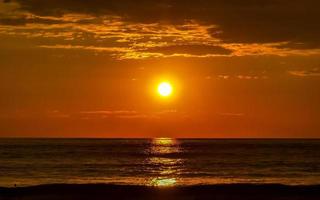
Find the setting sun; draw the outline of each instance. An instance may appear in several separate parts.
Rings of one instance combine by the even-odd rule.
[[[163,82],[159,84],[158,87],[158,92],[160,96],[167,97],[171,95],[172,93],[172,87],[170,83],[168,82]]]
[[[117,200],[136,199],[175,199],[276,200],[320,200],[320,29],[319,16],[320,0],[106,0],[0,0],[0,199],[97,200],[108,198]]]

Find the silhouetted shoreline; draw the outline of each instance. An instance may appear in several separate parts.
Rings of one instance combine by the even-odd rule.
[[[54,184],[50,185],[44,185],[24,187],[0,188],[0,200],[6,200],[17,199],[21,200],[32,199],[43,199],[47,200],[60,199],[58,200],[75,199],[82,200],[115,199],[119,200],[124,199],[163,199],[167,200],[174,199],[213,199],[222,200],[231,199],[235,200],[239,199],[254,200],[252,199],[267,200],[273,200],[277,199],[286,200],[307,199],[316,200],[320,199],[320,185],[314,185],[306,186],[302,185],[296,186],[292,186],[273,184],[263,184],[259,185],[253,184],[239,184],[217,185],[178,186],[174,187],[158,187],[122,185],[98,184]]]

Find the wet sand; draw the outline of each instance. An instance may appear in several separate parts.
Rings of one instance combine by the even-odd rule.
[[[7,188],[0,188],[0,200],[37,200],[41,199],[46,200],[67,200],[71,199],[84,200],[113,199],[120,200],[124,199],[128,200],[143,199],[141,200],[148,199],[156,200],[160,199],[169,200],[173,199],[178,200],[208,199],[225,200],[251,200],[255,199],[260,200],[296,200],[300,199],[307,200],[320,200],[320,185],[310,186],[295,186],[275,185],[271,184],[265,185],[236,184],[224,185],[207,185],[195,186],[173,187],[158,187],[136,186],[111,185],[101,184],[85,184],[81,185],[73,184],[56,184],[54,185],[43,185],[27,187]]]

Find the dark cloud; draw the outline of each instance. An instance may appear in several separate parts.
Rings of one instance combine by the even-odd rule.
[[[320,40],[318,36],[320,33],[320,26],[317,21],[318,17],[318,8],[320,5],[320,1],[310,0],[303,1],[295,0],[246,0],[242,1],[230,0],[226,1],[218,0],[201,0],[193,1],[171,0],[141,0],[137,1],[125,0],[93,0],[89,1],[83,0],[17,0],[15,1],[4,1],[5,3],[14,2],[18,2],[22,11],[26,11],[38,16],[62,16],[66,14],[84,14],[96,16],[117,16],[121,17],[129,22],[149,23],[160,22],[172,24],[177,24],[193,20],[199,23],[217,25],[209,30],[212,36],[220,39],[225,43],[264,43],[289,42],[284,46],[279,46],[279,48],[300,49],[320,48]],[[0,24],[9,25],[23,25],[29,23],[57,24],[66,22],[60,20],[47,18],[35,18],[31,19],[22,17],[12,18],[0,17]],[[100,23],[100,21],[84,19],[75,23]],[[163,51],[170,51],[168,48]]]
[[[320,47],[320,40],[318,36],[320,33],[320,24],[318,23],[320,2],[315,0],[307,0],[303,1],[297,0],[245,0],[241,1],[235,0],[199,0],[195,1],[175,0],[141,0],[137,1],[127,0],[110,0],[106,1],[102,0],[48,0],[44,1],[40,0],[17,0],[23,10],[27,10],[37,15],[46,16],[59,16],[70,13],[79,13],[99,16],[104,15],[115,15],[120,16],[128,20],[145,23],[157,22],[180,23],[187,20],[195,20],[204,23],[217,25],[217,28],[211,29],[211,35],[217,37],[228,43],[269,43],[285,41],[290,41],[296,43],[303,43],[305,47]],[[297,44],[294,48],[301,48]]]

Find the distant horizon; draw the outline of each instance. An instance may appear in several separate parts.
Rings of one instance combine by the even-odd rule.
[[[275,138],[277,137],[271,138],[265,138],[261,137],[251,138],[250,137],[234,138],[217,138],[211,137],[213,138],[197,137],[192,137],[194,138],[188,137],[162,137],[44,137],[4,137],[0,136],[0,139],[113,139],[115,140],[120,139],[118,140],[127,139],[138,139],[136,140],[143,139],[169,139],[178,139],[176,140],[183,139],[190,140],[194,139],[205,140],[320,140],[320,136],[319,138],[310,138],[304,137],[306,138],[300,137],[295,137],[287,138],[281,137]]]

